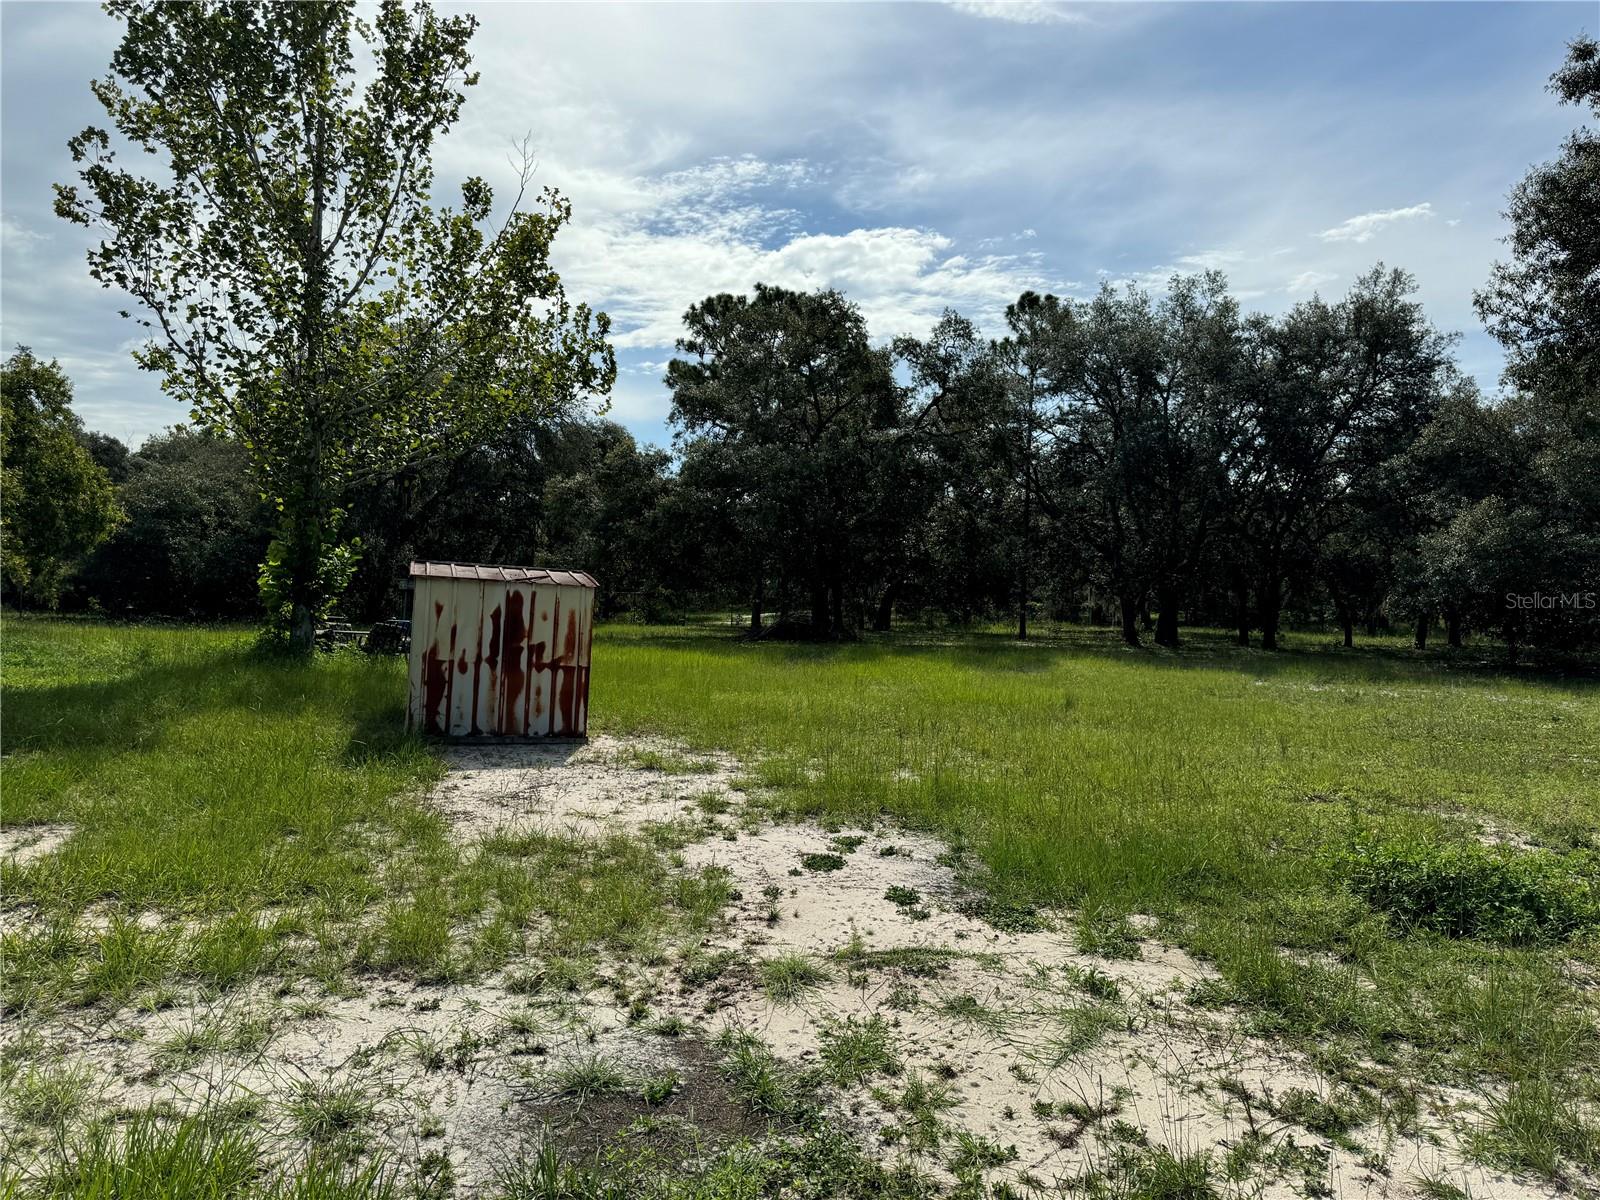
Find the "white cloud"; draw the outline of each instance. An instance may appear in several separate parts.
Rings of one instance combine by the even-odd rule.
[[[681,315],[693,303],[720,292],[746,293],[757,281],[799,289],[839,288],[861,307],[875,338],[926,330],[948,304],[983,322],[997,323],[1005,305],[1027,288],[1059,291],[1071,286],[1048,276],[1037,253],[996,253],[983,250],[983,238],[969,251],[938,230],[898,224],[864,225],[840,233],[807,229],[798,210],[771,202],[789,189],[818,183],[819,172],[802,161],[770,163],[749,156],[735,160],[717,159],[650,178],[590,178],[592,196],[607,196],[608,204],[581,209],[571,228],[557,243],[557,264],[570,291],[603,307],[613,319],[616,347],[627,350],[669,349],[682,332]]]
[[[0,244],[11,250],[21,250],[35,243],[47,240],[47,236],[30,228],[8,216],[0,216]]]
[[[1210,249],[1178,256],[1173,270],[1181,272],[1201,272],[1211,270],[1229,271],[1247,262],[1252,261],[1252,257],[1243,251],[1234,249]]]
[[[1047,0],[947,0],[950,6],[962,12],[976,17],[1030,25],[1048,24],[1088,23],[1089,18],[1084,12]]]
[[[1339,276],[1335,273],[1313,270],[1306,270],[1298,274],[1288,281],[1283,291],[1292,295],[1315,292],[1321,285],[1337,280]]]
[[[875,337],[926,330],[947,304],[993,322],[1005,305],[1027,288],[1059,290],[1031,258],[1011,255],[950,256],[951,239],[934,231],[895,226],[855,229],[843,234],[801,233],[771,248],[734,236],[714,218],[703,231],[665,234],[632,223],[575,230],[564,255],[563,276],[576,293],[599,296],[616,325],[615,345],[625,350],[670,347],[682,331],[680,318],[689,305],[717,292],[745,293],[758,281],[798,289],[839,288],[861,307]]]
[[[1370,212],[1347,219],[1338,225],[1320,232],[1316,236],[1324,242],[1350,242],[1361,244],[1369,241],[1384,228],[1396,222],[1421,218],[1428,219],[1434,215],[1431,203],[1426,202],[1408,207]]]

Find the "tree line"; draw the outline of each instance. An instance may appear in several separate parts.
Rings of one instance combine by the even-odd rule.
[[[138,87],[95,86],[125,136],[168,149],[200,183],[134,187],[99,130],[74,140],[85,191],[61,188],[62,215],[110,228],[90,270],[135,292],[156,332],[144,362],[192,405],[196,421],[130,451],[75,424],[61,371],[21,350],[5,365],[7,493],[86,499],[58,521],[8,502],[4,586],[10,601],[92,606],[111,613],[263,617],[294,640],[334,607],[357,619],[395,615],[397,579],[410,556],[563,564],[595,573],[604,612],[656,619],[698,609],[738,609],[751,635],[838,638],[889,628],[898,615],[1012,623],[1022,638],[1040,617],[1111,624],[1129,644],[1177,645],[1186,625],[1222,626],[1270,650],[1287,622],[1333,623],[1345,638],[1396,625],[1458,645],[1473,634],[1558,649],[1595,645],[1600,630],[1600,133],[1581,127],[1511,194],[1509,252],[1474,301],[1508,356],[1502,392],[1486,397],[1453,363],[1453,340],[1430,323],[1407,273],[1377,266],[1336,299],[1313,298],[1276,317],[1243,311],[1219,273],[1173,277],[1161,291],[1109,284],[1088,300],[1023,293],[991,331],[950,310],[925,334],[878,341],[846,295],[766,286],[693,304],[664,381],[671,395],[672,451],[642,445],[588,408],[616,374],[604,316],[567,302],[547,252],[568,211],[559,196],[487,230],[488,189],[468,180],[461,210],[434,210],[426,200],[428,150],[460,106],[472,21],[386,3],[369,25],[347,5],[161,8],[113,3],[130,28],[112,68]],[[1560,100],[1600,112],[1600,50],[1579,38],[1551,82]],[[378,75],[352,115],[353,50],[364,41],[380,49]],[[219,60],[277,64],[228,83],[237,113],[214,108]]]

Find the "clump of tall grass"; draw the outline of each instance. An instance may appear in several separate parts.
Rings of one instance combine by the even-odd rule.
[[[0,1193],[47,1197],[51,1200],[103,1200],[126,1197],[142,1200],[193,1200],[200,1197],[226,1197],[230,1200],[391,1200],[399,1194],[395,1174],[379,1159],[361,1165],[336,1156],[314,1154],[298,1166],[263,1171],[268,1155],[259,1136],[202,1114],[171,1121],[144,1113],[123,1125],[97,1123],[77,1137],[66,1137],[53,1149],[51,1160],[26,1176],[0,1177]]]
[[[780,1003],[791,1003],[808,991],[831,979],[831,975],[824,967],[802,954],[790,953],[763,960],[757,970],[764,990],[771,999]]]

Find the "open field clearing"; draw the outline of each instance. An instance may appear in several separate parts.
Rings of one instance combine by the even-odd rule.
[[[1199,632],[1180,653],[1112,649],[1104,633],[1077,629],[1021,646],[998,636],[915,634],[838,646],[744,645],[711,628],[608,627],[597,636],[588,745],[434,747],[400,733],[404,667],[351,654],[298,665],[258,656],[247,633],[7,619],[5,650],[3,1116],[7,1190],[19,1196],[757,1197],[762,1196],[1511,1197],[1600,1195],[1600,694],[1593,683],[1384,647],[1351,653],[1299,634],[1280,655],[1236,650]]]

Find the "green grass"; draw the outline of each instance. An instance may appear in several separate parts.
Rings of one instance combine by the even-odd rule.
[[[1232,647],[1221,632],[1190,631],[1182,651],[1121,649],[1101,631],[1067,630],[1022,646],[998,634],[904,634],[846,645],[743,644],[699,630],[610,626],[598,640],[592,713],[608,732],[650,732],[747,756],[783,810],[860,828],[888,815],[943,836],[994,914],[1072,909],[1085,946],[1111,958],[1139,953],[1122,915],[1141,911],[1162,918],[1162,933],[1214,962],[1224,978],[1202,1001],[1241,1005],[1256,1031],[1303,1040],[1332,1066],[1370,1057],[1411,1077],[1482,1070],[1507,1083],[1547,1081],[1561,1096],[1593,1095],[1597,1057],[1595,1014],[1562,962],[1600,963],[1600,933],[1573,923],[1587,901],[1561,890],[1565,878],[1590,885],[1600,831],[1600,690],[1592,680],[1485,668],[1469,653],[1411,652],[1395,639],[1349,653],[1321,634],[1291,634],[1278,654]],[[1565,944],[1448,935],[1394,919],[1346,881],[1338,855],[1365,837],[1387,846],[1454,847],[1475,863],[1479,827],[1539,844],[1540,862],[1502,873],[1557,889],[1548,921],[1549,890],[1525,889],[1526,928],[1559,930]]]
[[[263,974],[302,975],[333,985],[351,969],[395,973],[426,979],[463,979],[527,954],[570,967],[568,985],[581,986],[600,951],[650,955],[685,929],[705,929],[730,898],[724,872],[683,875],[650,846],[623,837],[595,841],[538,834],[493,837],[467,856],[447,839],[445,821],[419,799],[443,769],[432,747],[402,730],[406,672],[402,661],[345,653],[300,664],[260,654],[248,632],[34,620],[5,617],[5,825],[66,824],[73,832],[61,849],[28,865],[3,867],[4,892],[36,906],[29,928],[4,938],[5,1000],[18,1008],[129,1001],[173,979],[226,990]]]
[[[1121,649],[1104,630],[1064,630],[1022,646],[999,634],[910,632],[833,647],[737,642],[711,629],[607,626],[596,637],[592,710],[596,731],[664,735],[689,749],[636,765],[692,776],[715,750],[737,753],[779,812],[816,817],[831,830],[872,828],[886,816],[941,836],[978,899],[971,911],[1007,928],[1038,928],[1067,909],[1067,933],[1107,958],[1140,953],[1128,914],[1158,917],[1162,934],[1215,964],[1221,979],[1194,991],[1195,1004],[1234,1007],[1254,1032],[1296,1041],[1336,1080],[1373,1064],[1399,1081],[1474,1076],[1499,1098],[1482,1150],[1555,1176],[1593,1153],[1588,1113],[1600,1098],[1600,1045],[1592,1002],[1573,981],[1600,967],[1600,934],[1590,920],[1600,828],[1600,690],[1592,680],[1483,667],[1473,653],[1414,652],[1393,641],[1344,652],[1327,636],[1292,634],[1279,654],[1233,648],[1222,634],[1190,630],[1183,651]],[[66,845],[30,865],[3,867],[3,893],[31,909],[27,932],[6,937],[4,998],[17,1009],[148,999],[179,980],[224,990],[265,974],[337,982],[353,970],[449,980],[536,959],[531,984],[547,991],[585,986],[602,954],[659,956],[711,924],[730,897],[726,877],[675,872],[660,850],[625,839],[584,844],[542,835],[489,839],[481,854],[463,855],[418,797],[442,769],[428,745],[403,733],[404,664],[345,654],[297,664],[256,654],[248,631],[111,625],[4,617],[4,825],[68,824]],[[851,968],[937,974],[942,960],[864,951]],[[1504,894],[1507,879],[1521,890],[1501,921],[1478,922],[1475,894]],[[793,998],[811,984],[768,962],[760,974],[774,997]],[[1193,1164],[1140,1159],[1138,1170],[1182,1176]],[[839,846],[794,870],[845,867]],[[1350,872],[1351,847],[1384,847]],[[1480,834],[1514,848],[1479,850]]]
[[[611,1060],[598,1054],[589,1054],[558,1069],[551,1075],[551,1083],[557,1094],[581,1102],[603,1095],[621,1093],[629,1089],[630,1083],[628,1076],[620,1066]]]
[[[808,991],[831,979],[831,974],[823,967],[803,954],[791,953],[762,960],[758,968],[758,976],[765,993],[776,1003],[792,1003]]]
[[[902,1068],[893,1048],[889,1027],[882,1017],[876,1014],[860,1021],[852,1015],[840,1020],[824,1021],[820,1031],[820,1061],[829,1081],[840,1087],[863,1083],[874,1075],[897,1075]]]
[[[11,1004],[127,999],[158,980],[179,974],[224,987],[280,965],[278,955],[297,925],[331,934],[385,894],[382,860],[443,843],[443,823],[417,804],[416,793],[440,774],[440,763],[421,741],[404,735],[399,719],[406,683],[401,665],[347,654],[300,665],[259,655],[248,632],[42,621],[5,617],[5,824],[64,823],[73,827],[65,846],[33,864],[3,868],[3,891],[35,903],[44,933],[7,936],[5,994]]]
[[[56,1147],[46,1168],[34,1173],[16,1193],[6,1192],[7,1180],[0,1175],[0,1194],[15,1194],[47,1200],[108,1200],[125,1197],[146,1200],[389,1200],[399,1194],[394,1174],[379,1161],[362,1166],[315,1154],[295,1169],[263,1171],[264,1149],[260,1140],[246,1131],[229,1128],[202,1114],[173,1122],[142,1115],[123,1128],[98,1123],[81,1137]]]
[[[355,1080],[321,1086],[304,1081],[285,1107],[291,1123],[300,1136],[314,1142],[331,1142],[343,1139],[359,1139],[364,1126],[372,1119],[376,1108],[375,1102]]]
[[[1574,1164],[1590,1170],[1600,1169],[1600,1127],[1587,1120],[1576,1104],[1545,1081],[1532,1081],[1515,1084],[1503,1099],[1493,1104],[1486,1127],[1479,1135],[1477,1149],[1491,1161],[1553,1177],[1560,1175],[1565,1164]]]
[[[71,1123],[87,1106],[97,1085],[93,1069],[85,1064],[72,1066],[62,1064],[51,1066],[32,1065],[7,1072],[0,1089],[0,1100],[9,1116],[19,1124],[52,1129]]]

